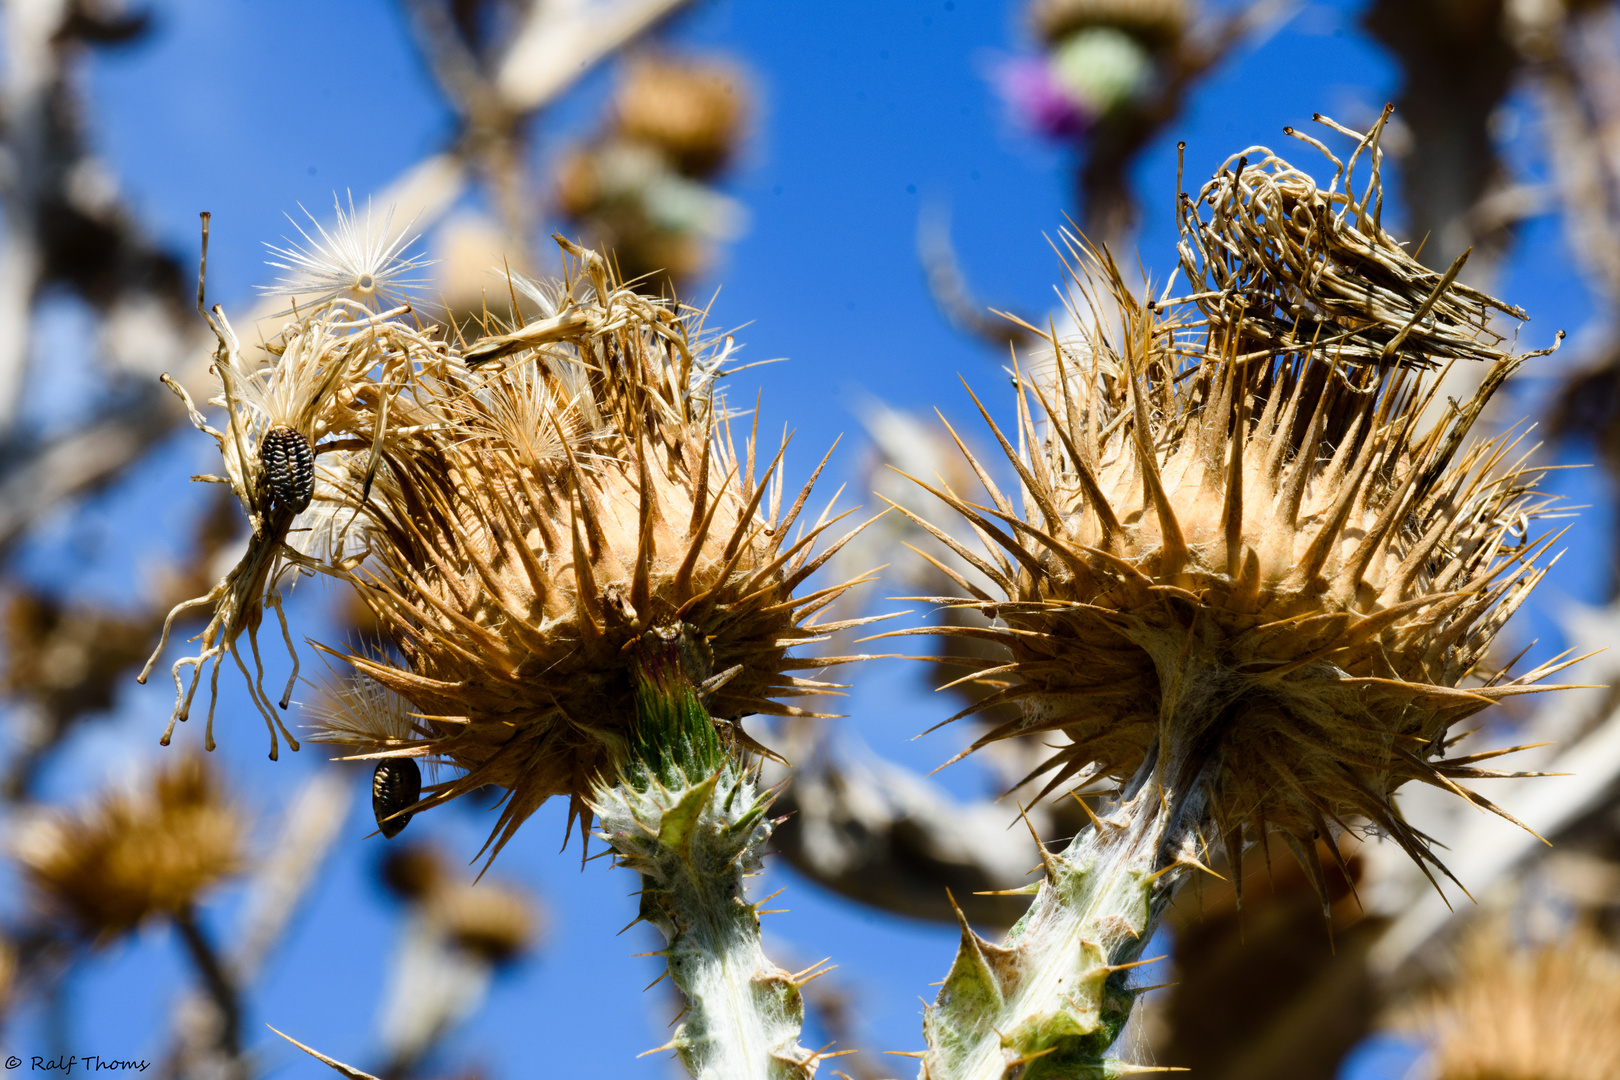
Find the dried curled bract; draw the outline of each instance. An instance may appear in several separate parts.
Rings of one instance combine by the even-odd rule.
[[[1417,779],[1495,809],[1457,781],[1503,774],[1479,766],[1490,754],[1446,756],[1457,723],[1557,670],[1550,664],[1514,679],[1482,671],[1492,639],[1546,571],[1536,565],[1557,536],[1530,534],[1550,508],[1516,432],[1470,442],[1468,433],[1494,390],[1523,362],[1486,333],[1486,307],[1512,311],[1417,265],[1377,223],[1377,132],[1357,143],[1372,175],[1362,194],[1339,190],[1345,167],[1326,190],[1265,150],[1228,164],[1188,206],[1182,229],[1185,266],[1205,287],[1190,298],[1141,304],[1108,257],[1071,240],[1076,290],[1094,309],[1079,340],[1049,342],[1055,355],[1040,379],[1019,376],[1017,440],[992,427],[1022,483],[1022,511],[973,463],[992,505],[935,490],[965,517],[991,554],[948,540],[1002,591],[998,596],[957,578],[972,595],[954,602],[982,610],[994,625],[911,631],[983,637],[1004,647],[1005,659],[968,675],[993,692],[961,715],[1012,702],[1020,712],[974,744],[1040,732],[1067,736],[1037,774],[1053,771],[1045,790],[1097,780],[1125,781],[1152,765],[1168,790],[1205,792],[1205,825],[1223,838],[1235,870],[1244,841],[1280,829],[1320,881],[1313,839],[1369,819],[1421,863],[1440,866],[1422,834],[1404,822],[1390,798],[1398,785]],[[1478,391],[1462,402],[1436,400],[1435,359],[1486,366]],[[1118,311],[1122,332],[1105,330],[1100,310]]]
[[[342,572],[355,586],[402,663],[360,653],[346,657],[360,674],[410,704],[409,733],[386,707],[368,736],[349,712],[317,735],[380,756],[416,756],[453,765],[455,776],[425,788],[424,807],[492,783],[511,792],[497,828],[500,844],[550,795],[567,795],[584,818],[592,782],[621,767],[635,720],[628,648],[650,631],[686,626],[702,644],[703,695],[710,713],[725,722],[748,714],[809,715],[779,699],[827,691],[835,685],[792,675],[839,659],[790,657],[789,648],[820,640],[843,624],[814,625],[811,618],[854,582],[796,596],[795,591],[843,542],[813,554],[814,540],[835,522],[826,519],[790,535],[810,492],[808,484],[785,509],[779,459],[756,461],[753,438],[739,457],[712,392],[729,344],[705,341],[691,314],[619,286],[600,257],[568,245],[577,262],[555,296],[519,279],[543,317],[470,344],[463,353],[478,368],[420,381],[417,402],[439,420],[385,447],[369,505],[372,563]],[[749,744],[739,726],[727,725],[731,737]]]
[[[1427,368],[1454,360],[1504,361],[1512,355],[1490,328],[1493,310],[1522,321],[1528,314],[1455,280],[1469,253],[1465,252],[1445,274],[1437,274],[1417,262],[1381,224],[1382,194],[1378,137],[1392,110],[1387,108],[1376,129],[1366,138],[1322,116],[1317,121],[1357,140],[1354,152],[1342,163],[1322,142],[1286,127],[1284,132],[1320,150],[1336,167],[1327,189],[1262,146],[1233,157],[1196,196],[1181,194],[1181,268],[1201,290],[1183,300],[1197,302],[1211,332],[1219,335],[1242,357],[1261,349],[1287,353],[1306,345],[1345,364],[1373,362]],[[1351,191],[1358,163],[1368,171],[1365,187],[1359,198]]]
[[[278,704],[285,710],[298,676],[298,660],[282,609],[281,585],[297,571],[318,572],[345,565],[363,556],[365,473],[375,462],[391,426],[408,425],[415,409],[405,393],[421,375],[457,363],[434,333],[400,321],[409,307],[379,312],[339,291],[295,313],[275,338],[246,355],[225,313],[217,306],[204,314],[218,341],[213,370],[220,392],[208,403],[224,410],[224,430],[211,427],[184,388],[166,374],[163,380],[185,403],[194,426],[216,439],[225,475],[194,478],[230,485],[250,523],[251,537],[240,562],[206,594],[177,604],[165,620],[161,639],[138,679],[144,684],[165,648],[175,620],[190,611],[210,609],[198,654],[175,661],[176,705],[162,742],[167,745],[176,723],[187,718],[205,666],[213,662],[206,747],[213,749],[212,719],[220,668],[228,655],[247,676],[237,642],[245,634],[253,652],[254,674],[248,678],[250,694],[271,732],[271,758],[277,757],[277,730],[297,749],[264,687],[257,637],[266,607],[274,609],[294,667]],[[318,255],[335,260],[333,274],[354,269],[343,248],[305,254],[313,267]],[[181,676],[186,667],[193,669],[188,686]]]

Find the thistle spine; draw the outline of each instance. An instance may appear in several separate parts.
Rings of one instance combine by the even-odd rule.
[[[623,864],[642,875],[640,920],[651,922],[664,934],[669,975],[688,1000],[683,1020],[664,1049],[675,1050],[696,1080],[810,1080],[819,1055],[798,1045],[804,1007],[797,982],[764,955],[760,942],[759,905],[746,900],[745,880],[760,869],[762,852],[775,824],[766,816],[774,793],[759,791],[753,771],[721,739],[701,701],[692,675],[704,673],[689,634],[652,632],[641,641],[636,666],[637,727],[628,762],[616,783],[600,782],[592,799],[603,835]]]

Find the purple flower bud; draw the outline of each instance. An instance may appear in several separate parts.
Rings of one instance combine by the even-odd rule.
[[[1005,61],[992,71],[992,83],[1019,126],[1049,139],[1058,140],[1074,139],[1084,133],[1093,117],[1079,107],[1054,79],[1046,57],[1024,56]]]

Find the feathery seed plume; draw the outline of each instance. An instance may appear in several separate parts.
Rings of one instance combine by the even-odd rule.
[[[407,304],[411,293],[425,284],[422,278],[409,276],[430,263],[423,257],[406,253],[417,237],[407,228],[397,233],[392,228],[394,210],[392,206],[374,223],[369,199],[362,216],[356,209],[350,192],[347,213],[334,193],[335,225],[330,231],[305,209],[316,236],[288,215],[305,244],[288,241],[285,248],[266,243],[268,250],[282,261],[271,260],[269,264],[288,273],[271,285],[259,287],[261,292],[291,296],[297,306],[317,307],[342,298],[375,311]]]
[[[343,744],[364,744],[380,746],[404,746],[423,732],[422,724],[414,717],[412,704],[399,694],[371,680],[348,678],[329,670],[329,677],[321,683],[319,696],[303,707],[311,722],[305,726],[310,741]],[[374,650],[371,655],[380,662],[387,662],[387,654]]]

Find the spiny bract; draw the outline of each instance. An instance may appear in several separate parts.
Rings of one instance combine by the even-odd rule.
[[[1487,399],[1525,358],[1502,352],[1487,327],[1487,307],[1519,313],[1418,265],[1378,224],[1377,130],[1363,139],[1326,190],[1263,148],[1229,162],[1194,199],[1183,197],[1182,266],[1195,284],[1191,297],[1140,303],[1109,258],[1070,238],[1075,291],[1092,307],[1078,340],[1058,340],[1038,376],[1018,373],[1018,446],[990,423],[1022,482],[1022,514],[973,461],[993,505],[939,490],[987,544],[989,558],[949,540],[994,586],[956,578],[973,596],[956,600],[997,620],[992,626],[910,631],[984,637],[1005,647],[1006,659],[968,675],[996,691],[962,714],[1013,701],[1021,712],[973,744],[1043,732],[1067,736],[1037,773],[1056,770],[1046,787],[1130,778],[1148,758],[1185,762],[1181,776],[1208,789],[1210,821],[1237,866],[1243,842],[1280,829],[1320,883],[1312,838],[1369,819],[1420,861],[1439,866],[1423,835],[1403,821],[1390,795],[1413,778],[1492,806],[1456,781],[1502,774],[1477,766],[1492,753],[1445,757],[1454,726],[1498,699],[1528,691],[1554,664],[1511,680],[1481,672],[1494,636],[1545,572],[1534,564],[1556,537],[1529,535],[1549,507],[1517,432],[1465,442]],[[1435,359],[1485,368],[1477,392],[1459,403],[1436,396]],[[1358,197],[1349,183],[1359,156],[1373,174]]]

